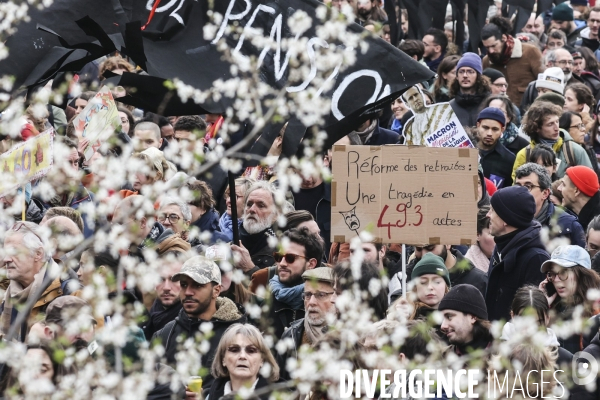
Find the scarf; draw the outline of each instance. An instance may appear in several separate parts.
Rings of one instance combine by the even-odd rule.
[[[500,60],[501,64],[505,65],[510,61],[515,42],[513,37],[509,35],[507,35],[507,40],[505,44],[504,50]]]
[[[276,274],[269,282],[269,288],[272,294],[278,301],[287,305],[293,309],[304,309],[304,301],[302,298],[302,294],[304,291],[304,283],[298,285],[292,286],[287,286],[280,282],[279,278]]]
[[[391,125],[391,130],[392,130],[398,133],[401,133],[402,129],[402,122],[401,120],[393,119],[393,121]]]
[[[549,206],[549,201],[548,200],[544,201],[544,202],[540,212],[533,218],[537,221],[542,225],[544,225],[549,222],[549,216],[547,215]]]
[[[309,323],[308,318],[304,317],[304,323],[305,333],[312,347],[319,340],[327,333],[328,329],[327,327],[319,326],[314,326]]]
[[[545,139],[540,137],[539,140],[539,142],[543,144],[547,144],[551,146],[552,148],[558,141],[558,139],[553,140]]]
[[[35,293],[41,285],[46,272],[47,262],[34,277],[34,281],[29,286],[25,288],[15,281],[11,280],[5,294],[3,311],[0,317],[0,333],[4,336],[8,334],[11,325],[13,321],[13,309],[17,306],[24,305],[27,301],[30,293]]]
[[[348,136],[352,145],[362,145],[366,144],[373,134],[377,125],[377,121],[375,118],[365,130],[361,132],[357,131],[352,131]]]
[[[240,240],[244,246],[249,252],[251,256],[266,248],[270,247],[268,243],[268,238],[276,235],[272,228],[268,228],[261,232],[254,234],[249,234],[241,224],[239,230]]]
[[[515,140],[518,136],[518,129],[514,123],[510,122],[507,127],[505,131],[502,135],[500,139],[500,143],[506,147],[507,146]]]

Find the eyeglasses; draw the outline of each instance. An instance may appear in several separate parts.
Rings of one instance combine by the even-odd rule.
[[[158,221],[161,223],[163,223],[168,219],[171,224],[176,224],[182,218],[175,214],[164,215],[166,214],[162,214],[158,216]]]
[[[563,60],[559,61],[556,61],[557,64],[563,66],[567,65],[571,65],[571,67],[574,63],[574,61],[572,60]]]
[[[285,263],[290,264],[295,262],[297,258],[301,258],[308,259],[304,256],[302,256],[294,254],[289,253],[285,254],[274,252],[273,257],[277,263],[280,263],[284,258],[286,262]]]
[[[336,292],[319,292],[313,293],[309,292],[305,292],[303,293],[302,294],[302,299],[306,302],[310,301],[310,299],[314,296],[317,301],[322,301],[329,297],[330,296]]]
[[[568,128],[577,128],[581,131],[585,131],[586,127],[585,124],[581,123],[581,124],[571,126]]]
[[[433,251],[434,250],[436,245],[429,245],[425,246],[415,246],[415,250],[420,252],[421,251],[425,250],[429,252]]]
[[[529,183],[522,184],[518,183],[513,184],[516,186],[520,186],[524,187],[530,192],[535,188],[540,188],[540,186],[538,185],[536,185]]]
[[[238,345],[232,345],[227,348],[227,351],[233,353],[238,353],[242,351],[242,349],[244,350],[246,354],[254,354],[259,353],[259,349],[255,346],[249,345],[251,346],[242,347]]]
[[[467,75],[471,76],[476,74],[477,73],[475,70],[468,68],[470,69],[464,68],[466,69],[461,69],[458,71],[457,72],[458,75]]]
[[[546,273],[548,282],[549,281],[553,281],[557,276],[560,281],[565,281],[568,277],[569,273],[569,269],[561,269],[558,273],[552,272],[550,271]]]

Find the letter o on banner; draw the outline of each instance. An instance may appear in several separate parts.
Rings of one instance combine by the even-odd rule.
[[[331,102],[331,110],[333,115],[338,121],[346,117],[341,112],[338,107],[341,97],[350,84],[360,77],[372,77],[375,81],[376,86],[373,94],[366,103],[365,105],[370,104],[376,101],[381,90],[382,86],[382,79],[379,73],[373,70],[363,69],[352,73],[345,77],[333,94]]]

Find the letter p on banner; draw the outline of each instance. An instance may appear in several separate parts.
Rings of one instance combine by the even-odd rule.
[[[583,386],[587,385],[595,381],[598,375],[599,368],[598,361],[590,354],[583,352],[578,352],[573,354],[572,377],[575,384]]]

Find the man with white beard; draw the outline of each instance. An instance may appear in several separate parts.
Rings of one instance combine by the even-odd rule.
[[[240,245],[231,244],[231,248],[234,253],[235,267],[240,269],[251,278],[253,273],[261,269],[274,265],[273,251],[275,250],[269,243],[269,238],[276,236],[272,226],[276,221],[279,215],[275,200],[275,190],[273,186],[265,181],[259,181],[252,185],[245,194],[244,205],[243,223],[239,230],[240,236]]]
[[[328,323],[335,319],[337,315],[335,304],[331,302],[331,297],[334,292],[333,286],[334,282],[333,270],[325,266],[304,271],[302,275],[304,282],[304,287],[303,298],[305,310],[305,317],[294,322],[283,334],[280,340],[282,343],[288,339],[293,339],[293,347],[287,345],[287,350],[283,354],[277,353],[276,357],[280,370],[280,376],[282,380],[290,380],[290,375],[286,368],[288,357],[297,357],[297,351],[302,344],[308,344],[312,346],[325,334],[329,325]]]

